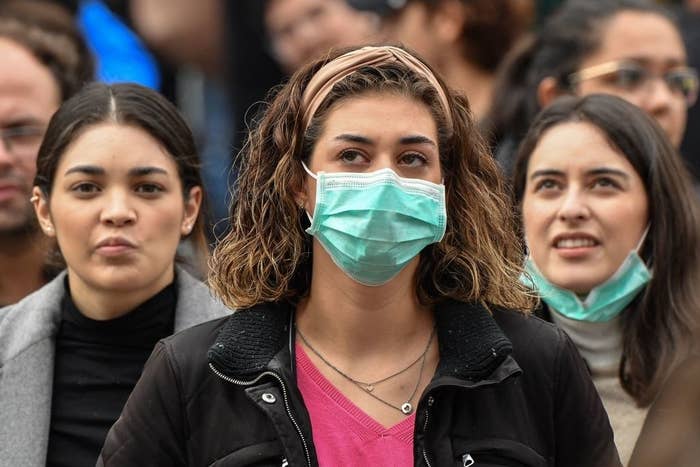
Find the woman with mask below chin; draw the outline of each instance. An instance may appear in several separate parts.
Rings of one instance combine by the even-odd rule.
[[[17,304],[0,311],[0,464],[18,466],[94,466],[107,432],[116,420],[157,340],[195,324],[227,314],[227,308],[213,299],[206,287],[175,265],[176,250],[182,238],[190,238],[202,256],[207,252],[203,234],[202,189],[195,147],[191,132],[172,104],[155,92],[137,85],[120,84],[112,86],[93,83],[65,102],[51,119],[39,151],[32,199],[40,226],[46,235],[55,239],[67,271]]]
[[[225,302],[238,309],[229,319],[217,320],[162,342],[155,350],[121,416],[108,435],[99,465],[308,465],[470,465],[486,462],[543,466],[619,465],[609,423],[580,356],[563,332],[527,314],[532,298],[518,280],[523,260],[510,207],[495,161],[487,152],[470,117],[467,100],[450,92],[424,63],[403,49],[386,46],[357,49],[304,66],[279,93],[249,138],[231,214],[232,231],[214,251],[212,283]]]
[[[686,355],[700,305],[698,286],[700,279],[699,226],[700,217],[687,171],[658,124],[634,106],[614,96],[592,95],[584,98],[564,97],[539,115],[521,146],[515,169],[514,192],[521,211],[528,253],[526,282],[536,287],[544,302],[541,314],[567,332],[586,361],[610,417],[623,462],[629,458],[647,409],[675,364]]]

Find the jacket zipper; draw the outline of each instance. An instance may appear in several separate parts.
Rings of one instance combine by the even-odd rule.
[[[214,367],[212,363],[209,364],[210,369],[220,378],[234,385],[247,386],[253,385],[265,376],[271,376],[279,382],[281,387],[284,401],[285,409],[289,418],[293,424],[302,443],[306,458],[307,465],[310,467],[312,466],[309,449],[300,427],[293,415],[289,406],[289,402],[286,387],[282,379],[276,373],[268,371],[262,373],[252,380],[248,381],[237,380],[223,374]]]
[[[426,436],[427,432],[428,423],[429,417],[429,408],[433,405],[434,401],[434,397],[429,395],[427,402],[428,406],[425,412],[425,420],[423,428],[424,436]],[[428,457],[427,448],[427,442],[423,448],[422,453],[423,451],[423,457],[427,466],[432,467],[432,465]]]

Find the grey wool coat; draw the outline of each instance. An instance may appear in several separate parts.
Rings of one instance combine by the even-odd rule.
[[[55,352],[55,338],[61,318],[61,303],[65,293],[64,278],[67,273],[63,272],[42,288],[15,304],[0,309],[0,467],[37,467],[45,465],[47,452],[51,414],[52,390]],[[174,328],[176,332],[200,323],[226,315],[232,311],[215,299],[207,287],[179,267],[176,274],[177,286],[177,298]]]

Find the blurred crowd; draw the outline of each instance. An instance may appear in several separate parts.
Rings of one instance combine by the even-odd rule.
[[[84,281],[83,300],[60,301],[62,317],[119,302],[119,310],[92,318],[108,321],[146,302],[150,308],[174,308],[166,324],[145,316],[148,332],[138,322],[88,333],[84,327],[62,328],[57,341],[66,345],[55,366],[61,379],[33,381],[34,386],[55,385],[38,412],[51,414],[51,432],[29,441],[45,443],[51,465],[71,465],[72,437],[81,434],[75,414],[79,392],[69,384],[72,373],[82,371],[70,357],[71,342],[91,336],[128,335],[137,340],[141,350],[111,342],[133,361],[121,390],[106,389],[91,403],[95,406],[112,401],[99,429],[87,431],[95,450],[118,415],[156,341],[184,328],[225,314],[221,309],[199,315],[173,305],[185,291],[205,303],[197,278],[206,277],[209,251],[242,227],[233,225],[229,207],[236,196],[239,176],[253,141],[249,136],[270,109],[270,98],[309,63],[350,47],[386,44],[402,46],[422,58],[449,88],[469,99],[469,115],[510,188],[528,261],[524,267],[544,302],[537,315],[566,331],[584,359],[607,412],[623,465],[696,465],[700,435],[700,389],[695,330],[700,308],[696,280],[700,280],[700,219],[696,205],[700,187],[700,106],[697,102],[700,59],[700,1],[581,0],[0,0],[0,307],[14,304],[62,275],[66,264],[88,264],[80,250],[79,215],[82,208],[69,200],[49,210],[49,194],[70,182],[70,170],[88,172],[103,163],[120,174],[107,150],[124,151],[140,163],[150,157],[155,161],[144,171],[161,173],[163,180],[143,182],[143,190],[167,191],[168,182],[185,193],[186,205],[182,213],[166,202],[157,211],[143,211],[153,219],[152,257],[139,266],[153,275],[143,294],[124,302],[119,296],[131,287],[127,280],[111,296],[99,282]],[[548,218],[596,216],[595,209],[569,194],[567,209],[553,214],[553,189],[591,186],[589,172],[598,170],[581,162],[591,152],[602,167],[612,146],[626,158],[599,183],[625,187],[626,199],[597,194],[608,206],[602,222],[618,240],[610,260],[591,276],[563,275],[542,244],[552,241]],[[584,315],[584,304],[567,314],[565,303],[588,303],[592,290],[624,274],[630,281],[617,287],[604,307],[608,315]],[[0,360],[0,424],[7,423],[12,411],[2,399],[31,404],[18,389],[4,390],[2,379],[11,366]],[[105,152],[70,168],[87,135]],[[0,313],[0,357],[23,345],[9,338]],[[174,290],[162,291],[173,279],[174,258],[186,258]],[[95,86],[64,109],[63,105],[92,82],[118,86],[112,90]],[[107,221],[114,224],[134,222],[115,205]],[[0,426],[0,465],[6,465],[3,450],[13,428]],[[597,239],[575,237],[556,240],[578,248]],[[139,129],[137,134],[120,133],[117,123],[129,121]],[[73,268],[80,279],[90,276],[89,265]],[[586,98],[602,94],[618,96],[612,103]],[[137,83],[158,93],[156,98],[144,90],[115,83]],[[175,158],[160,161],[159,143]],[[577,155],[564,165],[556,158],[564,153]],[[88,450],[74,454],[83,460],[99,453]],[[638,311],[633,318],[621,312],[631,307]],[[121,248],[117,238],[102,246]],[[15,322],[16,329],[39,324]],[[199,162],[188,160],[188,153],[198,154]],[[549,302],[545,290],[559,293]],[[96,187],[80,185],[85,195]],[[80,284],[71,276],[70,291]],[[147,100],[142,110],[134,101]]]

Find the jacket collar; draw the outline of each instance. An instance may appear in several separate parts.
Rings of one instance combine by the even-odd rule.
[[[208,353],[209,362],[221,372],[233,378],[249,380],[264,371],[280,369],[280,357],[284,355],[285,365],[292,365],[293,319],[293,307],[286,303],[266,303],[237,311],[228,319]],[[435,313],[440,355],[440,362],[436,373],[437,377],[452,377],[473,382],[491,378],[493,374],[507,359],[510,363],[508,375],[517,370],[517,365],[509,356],[512,352],[512,345],[487,309],[482,304],[451,301],[438,306]],[[294,373],[294,368],[286,368],[288,372]]]

